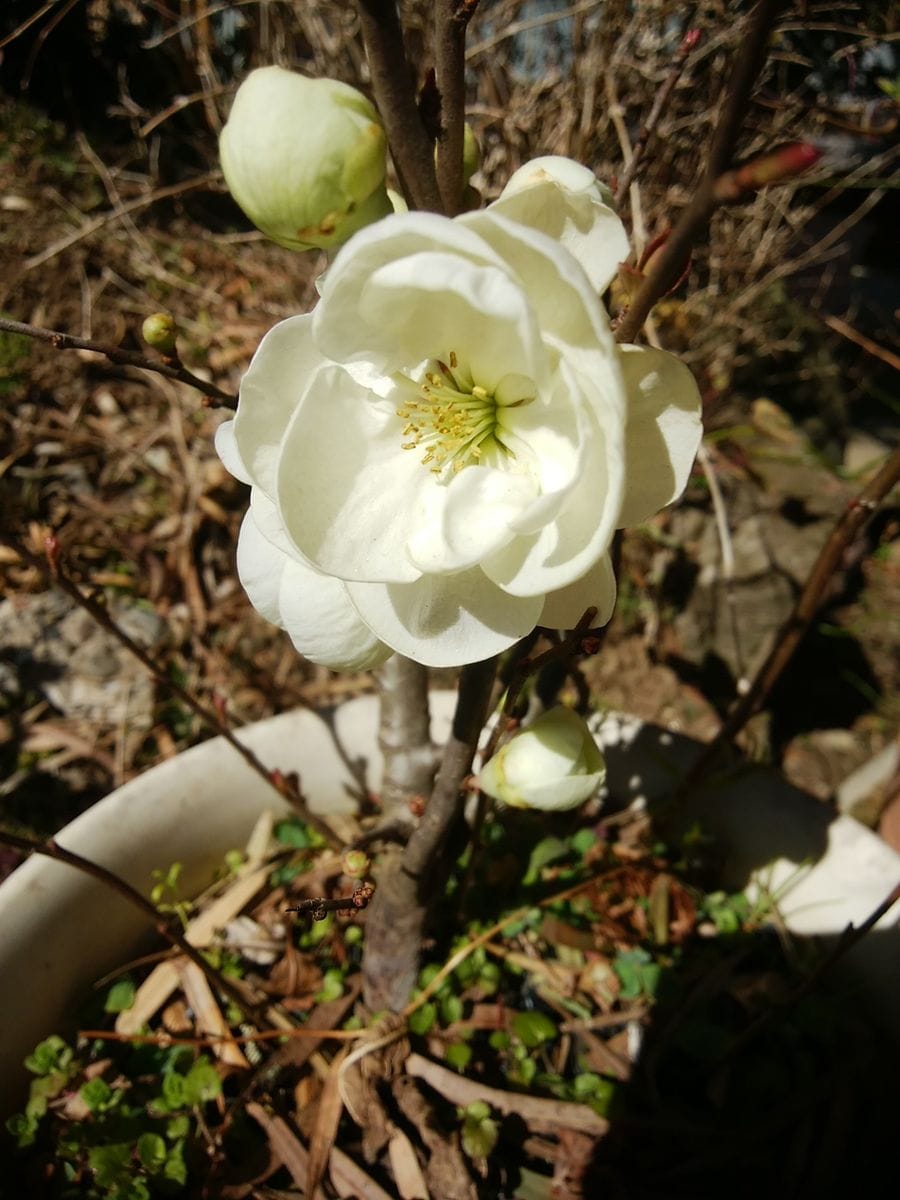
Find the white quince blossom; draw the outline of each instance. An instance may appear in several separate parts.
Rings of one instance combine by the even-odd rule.
[[[476,780],[478,787],[493,798],[509,806],[561,812],[576,807],[592,796],[605,778],[606,770],[604,759],[583,718],[571,709],[558,705],[538,717],[525,729],[515,734],[484,766]]]
[[[219,428],[217,447],[232,472],[252,484],[251,507],[240,536],[239,573],[254,606],[289,632],[300,653],[338,669],[358,669],[396,650],[425,665],[450,666],[479,661],[510,647],[537,625],[571,628],[592,605],[599,625],[611,617],[616,591],[608,551],[616,527],[646,520],[682,492],[701,433],[699,392],[689,370],[674,357],[654,349],[616,346],[600,296],[628,250],[623,229],[591,172],[568,160],[546,159],[521,170],[493,206],[452,219],[421,212],[394,214],[359,232],[339,251],[324,280],[315,312],[283,321],[265,336],[243,381],[236,419]]]

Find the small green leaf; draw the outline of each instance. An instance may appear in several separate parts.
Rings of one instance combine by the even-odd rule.
[[[108,1013],[119,1013],[129,1009],[133,1006],[136,989],[134,982],[129,978],[124,978],[119,980],[112,986],[107,994],[104,1005],[104,1010]]]
[[[482,1120],[491,1116],[491,1107],[484,1101],[475,1101],[467,1106],[462,1112],[464,1117],[476,1120]]]
[[[24,1064],[27,1070],[39,1076],[47,1075],[52,1071],[65,1069],[72,1061],[74,1052],[59,1035],[52,1035],[36,1046],[32,1054],[26,1057]]]
[[[423,1036],[431,1030],[437,1018],[437,1006],[431,1002],[427,1002],[410,1014],[408,1021],[410,1032],[419,1036]]]
[[[544,867],[569,855],[570,849],[569,842],[557,837],[551,836],[543,839],[535,845],[531,853],[527,869],[522,882],[524,887],[530,886],[540,878],[540,874]]]
[[[442,999],[440,1011],[442,1024],[449,1025],[462,1019],[464,1011],[464,1005],[462,1000],[458,996],[450,995]]]
[[[107,1111],[116,1104],[114,1092],[107,1082],[98,1076],[82,1085],[79,1091],[79,1095],[92,1113],[99,1114]]]
[[[162,1177],[166,1180],[184,1187],[187,1182],[187,1167],[183,1155],[183,1143],[179,1142],[171,1150],[163,1168]]]
[[[171,1140],[176,1140],[186,1137],[190,1129],[190,1117],[186,1114],[178,1114],[170,1119],[166,1125],[166,1137]]]
[[[9,1134],[16,1139],[17,1146],[21,1149],[33,1144],[39,1124],[39,1117],[23,1113],[18,1113],[8,1118],[5,1126]]]
[[[305,849],[312,845],[309,828],[294,817],[275,823],[274,832],[275,840],[282,845],[297,849]]]
[[[157,1134],[148,1132],[140,1135],[137,1141],[137,1155],[142,1166],[151,1174],[155,1174],[159,1172],[166,1162],[168,1155],[166,1144],[163,1138]]]
[[[535,1048],[547,1041],[553,1040],[558,1034],[557,1026],[546,1014],[536,1011],[517,1013],[512,1022],[513,1031],[526,1047]]]
[[[598,836],[594,830],[589,828],[584,828],[577,831],[571,838],[571,845],[573,850],[582,858],[597,844],[599,840]]]
[[[472,1048],[467,1044],[463,1042],[456,1042],[446,1045],[444,1052],[444,1059],[447,1064],[455,1069],[460,1071],[464,1070],[470,1061],[473,1053]]]
[[[184,1094],[186,1103],[192,1106],[207,1102],[221,1095],[222,1081],[212,1062],[202,1055],[195,1063],[184,1078]]]
[[[88,1164],[95,1175],[95,1181],[99,1187],[110,1188],[129,1183],[132,1175],[132,1148],[130,1144],[117,1144],[92,1147],[88,1154]]]
[[[344,994],[344,975],[340,969],[332,968],[325,972],[321,989],[317,992],[314,998],[318,1003],[322,1003],[338,999]]]
[[[189,1103],[186,1097],[185,1077],[176,1071],[163,1075],[162,1086],[162,1098],[164,1106],[169,1110],[177,1110],[183,1108]]]
[[[497,1123],[489,1117],[478,1119],[467,1117],[463,1124],[461,1132],[461,1141],[462,1147],[467,1156],[473,1159],[487,1158],[495,1148],[498,1138],[498,1130]]]

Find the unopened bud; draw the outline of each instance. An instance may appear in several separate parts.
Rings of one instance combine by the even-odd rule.
[[[816,163],[821,156],[821,151],[810,143],[796,142],[787,144],[748,163],[737,170],[736,175],[742,186],[749,188],[756,188],[790,179],[804,172]]]
[[[478,784],[487,794],[509,806],[559,811],[574,808],[589,798],[604,780],[606,771],[604,759],[583,718],[569,708],[559,706],[545,713],[505,744],[484,766],[478,778]]]
[[[219,142],[221,164],[230,193],[253,223],[275,242],[293,249],[336,248],[362,227],[390,213],[391,207],[385,187],[386,137],[377,111],[358,90],[333,79],[312,79],[273,65],[252,71],[239,89]]]
[[[342,871],[348,878],[363,879],[370,870],[371,862],[364,850],[356,850],[349,850],[344,853],[342,860]]]
[[[786,144],[756,157],[732,171],[727,172],[716,181],[715,189],[718,200],[739,200],[744,195],[769,185],[785,182],[805,172],[821,158],[821,151],[811,143],[796,142]]]
[[[163,354],[169,355],[175,352],[176,344],[176,325],[173,317],[166,313],[159,312],[153,314],[145,319],[142,326],[142,338],[150,346]]]

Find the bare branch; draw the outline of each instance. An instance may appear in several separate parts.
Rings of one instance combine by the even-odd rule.
[[[452,217],[461,211],[464,184],[463,169],[463,148],[465,117],[465,45],[467,24],[473,10],[458,0],[437,0],[435,7],[435,62],[436,82],[440,97],[440,134],[437,144],[437,178],[444,209]]]
[[[203,393],[206,398],[204,402],[207,407],[224,407],[234,410],[237,406],[237,398],[216,385],[193,374],[174,355],[158,360],[151,359],[139,353],[96,341],[79,338],[72,335],[3,318],[0,318],[0,331],[21,335],[47,343],[59,350],[74,349],[88,350],[102,355],[115,364],[135,367],[151,371],[190,386]]]
[[[415,93],[396,6],[394,0],[357,0],[361,26],[377,106],[385,124],[392,156],[412,208],[441,212],[442,205],[435,172],[434,151],[417,109]]]

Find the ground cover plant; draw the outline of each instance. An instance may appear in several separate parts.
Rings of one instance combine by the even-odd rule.
[[[3,461],[5,846],[64,855],[32,834],[53,832],[65,810],[198,736],[298,702],[317,704],[380,686],[385,784],[343,858],[333,830],[304,810],[302,781],[253,763],[300,815],[274,831],[273,892],[251,915],[276,964],[265,977],[220,944],[190,955],[177,865],[161,863],[150,904],[172,917],[166,933],[197,970],[157,1027],[120,983],[104,998],[107,1011],[140,1014],[127,1067],[96,1028],[76,1044],[54,1037],[34,1051],[32,1100],[10,1127],[21,1145],[57,1144],[53,1183],[81,1194],[277,1194],[280,1187],[410,1195],[585,1195],[598,1171],[638,1194],[696,1194],[703,1171],[746,1170],[763,1138],[796,1187],[816,1174],[803,1139],[835,1113],[818,1105],[815,1064],[840,1044],[844,1099],[878,1056],[868,1032],[810,991],[822,968],[790,962],[772,937],[743,942],[765,915],[748,898],[707,891],[699,873],[703,837],[595,808],[604,764],[578,712],[620,706],[712,738],[695,783],[735,738],[829,799],[851,767],[889,752],[866,816],[890,838],[896,569],[890,371],[879,290],[837,312],[828,266],[867,257],[853,237],[886,199],[897,103],[889,87],[893,32],[877,12],[796,14],[775,4],[685,17],[588,5],[536,14],[510,5],[403,6],[366,2],[355,8],[278,5],[263,22],[210,12],[179,26],[168,15],[86,5],[76,29],[97,61],[101,108],[130,133],[101,158],[87,108],[72,132],[11,100],[3,105],[10,275],[0,368],[10,449]],[[780,1081],[737,1071],[767,1038],[805,1085],[762,1131],[747,1115]],[[427,736],[428,671],[459,672],[459,708],[440,766]],[[40,31],[12,27],[13,62],[40,92],[40,65],[61,10]],[[156,104],[147,53],[167,45],[166,66],[198,86]],[[698,1016],[697,974],[724,933],[740,939]],[[663,1054],[641,1031],[665,978],[674,1012]],[[209,151],[219,133],[226,183],[246,214],[282,248],[240,225]],[[802,73],[817,73],[826,98],[836,61],[854,72],[849,92],[826,104]],[[644,1178],[624,1130],[661,1129]],[[876,150],[860,159],[830,131],[848,124]],[[291,1024],[310,1031],[253,1062]],[[489,711],[498,715],[473,777],[475,750]],[[460,820],[467,795],[480,790],[471,834]],[[855,1112],[834,1147],[861,1144]],[[297,928],[277,926],[287,903],[303,909]],[[692,473],[702,407],[710,434]],[[772,1018],[772,972],[788,1016]],[[704,1106],[725,1149],[711,1155]]]

